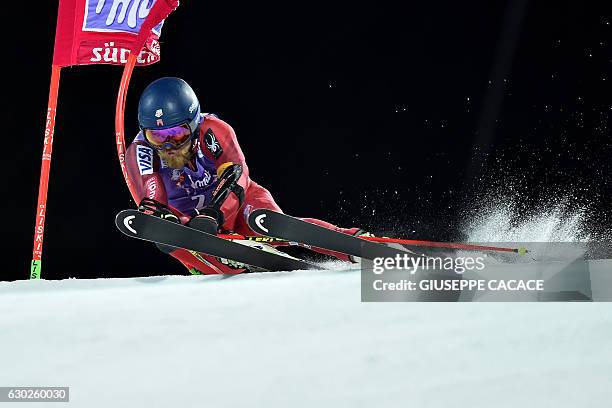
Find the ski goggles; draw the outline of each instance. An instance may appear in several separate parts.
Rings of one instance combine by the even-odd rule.
[[[143,129],[143,133],[146,140],[151,146],[159,150],[174,149],[180,148],[192,139],[193,133],[188,123],[179,125],[164,129]]]

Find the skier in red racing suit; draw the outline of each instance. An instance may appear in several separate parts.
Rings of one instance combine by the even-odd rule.
[[[251,179],[244,155],[231,126],[214,115],[200,113],[200,105],[195,93],[186,82],[178,78],[166,77],[152,82],[144,91],[140,99],[138,111],[140,131],[126,152],[126,162],[130,179],[136,187],[138,199],[152,200],[168,206],[168,211],[163,217],[209,233],[232,232],[243,235],[257,235],[249,227],[247,221],[249,215],[254,209],[263,208],[281,212],[269,191]],[[177,259],[194,274],[234,274],[247,271],[248,267],[211,256],[183,249],[157,245],[160,249]],[[318,219],[304,218],[308,222],[355,236],[363,232],[358,228],[344,229]],[[347,261],[352,260],[347,255],[323,249],[311,248],[317,251]]]

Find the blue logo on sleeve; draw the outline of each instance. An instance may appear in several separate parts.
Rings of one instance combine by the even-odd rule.
[[[153,152],[152,148],[146,146],[140,145],[136,145],[136,152],[138,167],[141,175],[153,174]]]

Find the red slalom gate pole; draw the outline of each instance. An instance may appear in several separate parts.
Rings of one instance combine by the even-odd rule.
[[[46,211],[47,198],[52,150],[59,85],[61,67],[56,65],[52,65],[51,80],[45,129],[41,169],[41,174],[39,183],[38,204],[36,208],[36,218],[34,236],[33,254],[31,264],[30,279],[41,279],[42,261],[43,241]]]
[[[125,161],[125,150],[126,152],[125,140],[124,115],[127,91],[133,70],[137,60],[136,55],[132,52],[129,56],[124,68],[117,98],[115,118],[116,144],[121,170],[129,190],[136,204],[138,204],[138,198],[136,188],[130,180]]]

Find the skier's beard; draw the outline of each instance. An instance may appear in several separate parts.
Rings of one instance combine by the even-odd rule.
[[[191,143],[187,143],[186,146],[181,147],[181,148],[169,151],[163,150],[158,152],[161,158],[168,167],[176,169],[181,169],[187,165],[191,160],[193,156],[193,152],[191,148]]]

